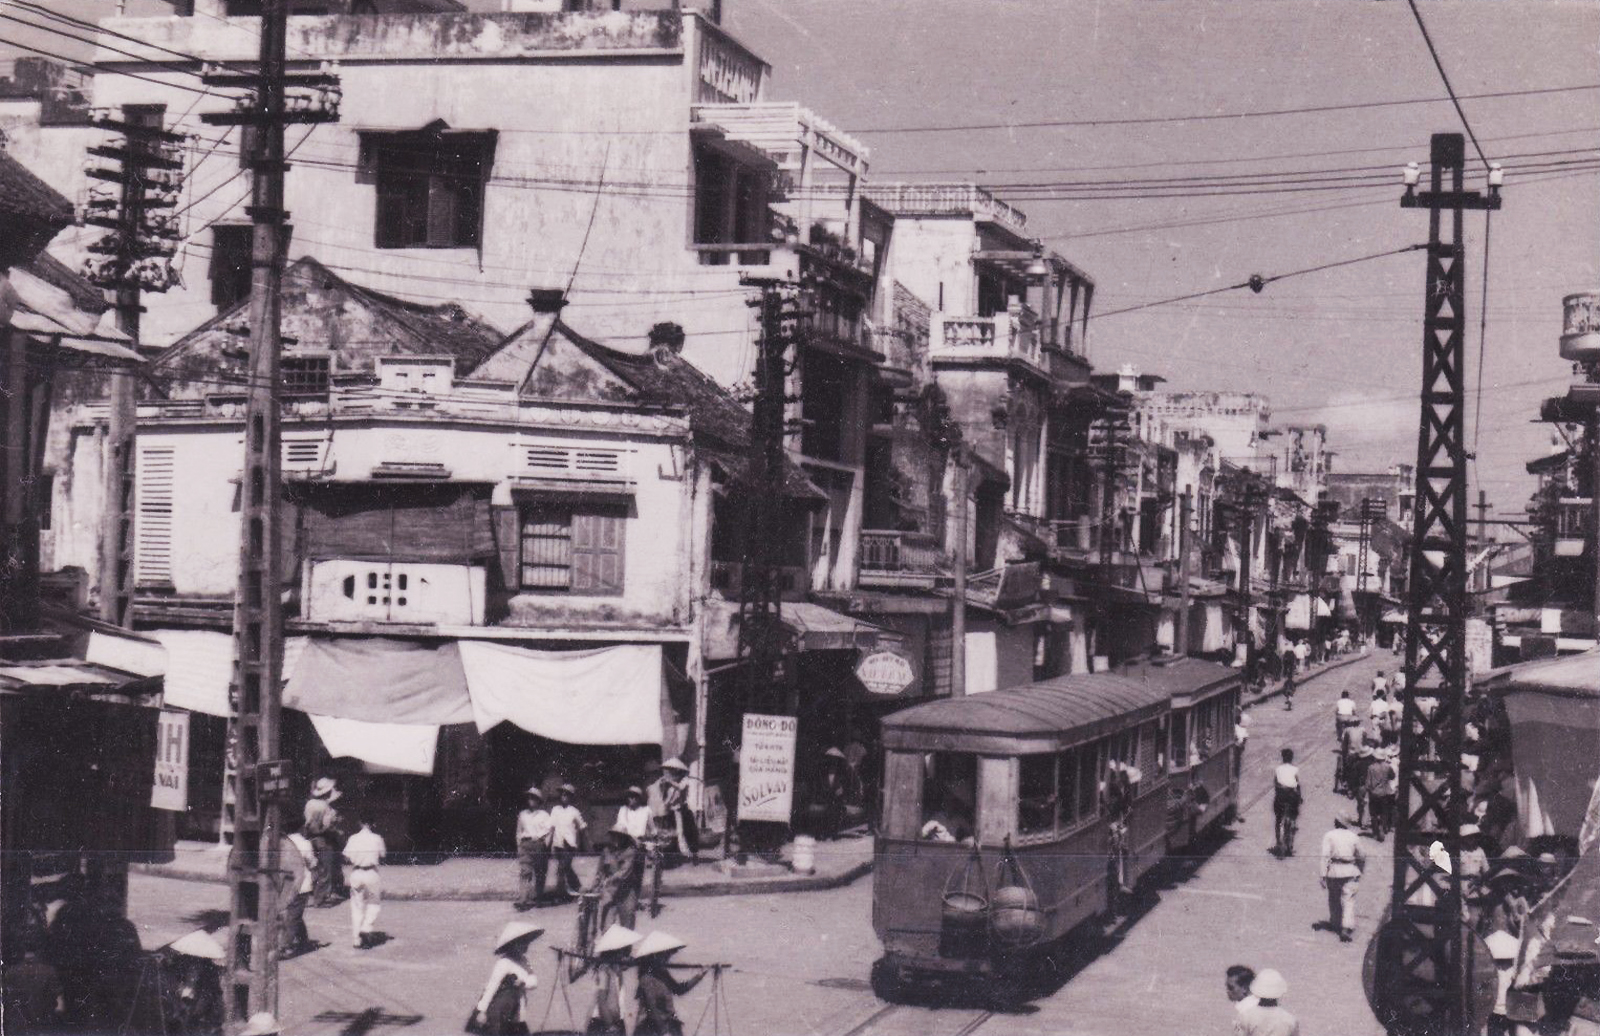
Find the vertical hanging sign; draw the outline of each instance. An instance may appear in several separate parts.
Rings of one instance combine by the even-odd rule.
[[[153,784],[150,805],[154,808],[179,812],[187,811],[187,792],[190,715],[186,712],[162,710],[159,715]]]
[[[765,821],[789,824],[792,814],[797,728],[796,717],[746,713],[743,718],[743,733],[740,748],[739,798],[737,816],[740,821]]]

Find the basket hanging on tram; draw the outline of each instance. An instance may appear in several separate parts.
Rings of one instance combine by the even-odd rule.
[[[953,870],[947,879],[943,892],[940,937],[940,955],[949,958],[973,958],[985,955],[989,922],[989,890],[979,849],[975,846],[963,865]]]
[[[1038,942],[1045,933],[1045,920],[1038,897],[1026,872],[1014,855],[1007,837],[995,880],[997,887],[991,901],[990,928],[995,942],[1004,948],[1021,949]]]

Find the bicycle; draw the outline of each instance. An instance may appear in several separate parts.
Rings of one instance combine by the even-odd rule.
[[[654,919],[660,915],[660,891],[665,855],[663,839],[657,838],[648,838],[641,841],[645,851],[645,867],[650,882],[648,906],[649,916]]]

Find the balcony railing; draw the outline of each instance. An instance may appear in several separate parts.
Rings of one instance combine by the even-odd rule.
[[[1544,505],[1536,517],[1544,521],[1554,554],[1558,557],[1579,557],[1583,555],[1594,524],[1592,498],[1567,497],[1551,500]]]
[[[858,584],[862,586],[914,586],[930,588],[936,584],[943,570],[943,555],[936,537],[928,533],[886,530],[862,530],[860,542],[860,560]]]
[[[936,315],[932,318],[930,352],[934,359],[953,359],[970,360],[983,359],[1020,360],[1040,370],[1045,369],[1037,319],[1027,307],[1019,307],[991,317]]]
[[[967,213],[978,219],[998,223],[1020,233],[1026,229],[1027,217],[1023,212],[999,199],[981,186],[965,183],[894,183],[869,186],[866,193],[874,202],[899,215],[951,215]]]

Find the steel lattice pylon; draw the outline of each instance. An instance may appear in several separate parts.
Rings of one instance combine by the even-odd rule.
[[[1464,809],[1460,787],[1462,712],[1465,684],[1467,457],[1464,444],[1464,210],[1499,208],[1499,195],[1464,191],[1464,139],[1459,133],[1432,136],[1430,191],[1406,193],[1402,207],[1429,209],[1421,410],[1417,458],[1417,490],[1411,550],[1400,775],[1390,919],[1378,935],[1374,1005],[1390,1033],[1457,1036],[1472,1025],[1466,996],[1470,945],[1463,927],[1458,832]],[[1434,861],[1436,845],[1448,855],[1448,867]],[[1417,702],[1426,696],[1438,704],[1426,714]]]

